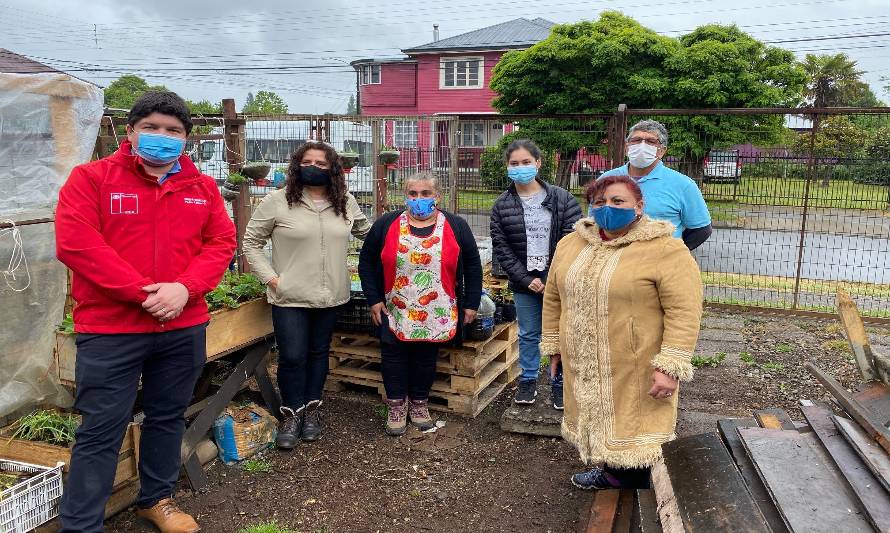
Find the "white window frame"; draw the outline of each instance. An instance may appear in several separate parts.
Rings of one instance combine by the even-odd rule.
[[[485,147],[487,142],[486,135],[486,127],[487,123],[484,121],[460,121],[459,126],[460,135],[459,142],[459,147],[476,148]],[[477,132],[479,143],[475,143]],[[468,144],[467,140],[471,140]]]
[[[463,57],[444,57],[440,58],[440,89],[446,90],[480,89],[485,87],[484,73],[484,56],[465,56]],[[477,61],[477,83],[473,85],[469,85],[470,71],[469,67],[466,69],[465,78],[466,85],[457,85],[459,74],[457,68],[458,62],[468,62],[470,61]],[[446,72],[449,68],[453,70],[453,85],[446,85]]]
[[[418,122],[415,120],[397,120],[393,122],[393,143],[396,148],[416,148],[418,145]]]
[[[360,85],[367,85],[382,84],[382,71],[381,64],[368,64],[360,66]],[[373,81],[375,70],[377,75],[377,82]]]

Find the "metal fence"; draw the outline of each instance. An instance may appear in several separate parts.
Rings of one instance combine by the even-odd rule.
[[[199,117],[189,150],[198,167],[220,181],[247,161],[267,161],[283,172],[293,151],[308,139],[324,140],[341,152],[356,152],[359,161],[347,174],[348,187],[371,217],[402,204],[401,182],[407,175],[424,169],[434,172],[440,180],[444,206],[467,219],[477,237],[487,237],[491,206],[508,184],[501,152],[509,139],[531,137],[545,150],[543,176],[575,193],[585,210],[583,187],[604,171],[623,164],[626,132],[637,120],[652,119],[666,124],[670,138],[665,164],[694,178],[707,201],[715,229],[711,238],[694,252],[703,272],[706,300],[714,304],[803,312],[834,312],[836,292],[840,287],[854,295],[862,311],[870,317],[890,318],[890,109],[793,109],[619,110],[615,114],[544,116],[466,115],[369,117],[292,115],[260,116],[235,114],[232,103],[226,116]],[[272,187],[252,185],[233,206],[233,217],[243,226],[251,209]],[[386,146],[399,150],[399,162],[389,166],[378,164],[377,155]],[[97,147],[112,145],[110,124],[106,124]]]

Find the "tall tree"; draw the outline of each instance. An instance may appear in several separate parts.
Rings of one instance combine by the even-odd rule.
[[[806,54],[803,65],[807,75],[806,104],[819,108],[824,107],[848,107],[858,103],[869,103],[869,98],[876,100],[874,95],[866,83],[861,80],[861,76],[865,72],[857,69],[857,62],[849,58],[846,54],[840,53],[832,55],[822,55]]]
[[[104,102],[106,107],[120,109],[130,109],[135,101],[146,92],[151,90],[164,91],[169,90],[163,85],[150,86],[147,81],[136,75],[124,75],[119,78],[107,86],[104,92]]]
[[[348,115],[358,115],[359,112],[356,106],[356,100],[354,95],[350,95],[347,106],[346,113]]]
[[[223,114],[223,109],[222,102],[215,103],[205,99],[195,102],[190,100],[186,100],[186,104],[188,105],[189,109],[192,114]]]
[[[253,92],[248,92],[245,102],[242,108],[242,112],[248,112],[247,109],[252,109],[255,105],[255,98]]]
[[[264,90],[258,92],[252,101],[244,105],[243,112],[250,114],[263,114],[267,115],[280,114],[284,114],[288,112],[288,107],[283,98],[273,92]],[[249,100],[251,95],[247,95]]]

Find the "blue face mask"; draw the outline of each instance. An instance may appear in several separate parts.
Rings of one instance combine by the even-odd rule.
[[[526,166],[512,166],[507,168],[508,177],[515,182],[521,184],[527,184],[534,180],[539,170],[533,165],[528,165]]]
[[[147,163],[154,166],[163,166],[171,163],[178,159],[182,153],[185,146],[185,140],[180,138],[169,136],[168,135],[139,132],[135,152],[138,155]]]
[[[636,211],[632,208],[620,208],[612,206],[600,206],[602,207],[592,208],[592,215],[598,226],[607,231],[615,231],[625,227],[632,223],[637,217]]]
[[[429,217],[435,210],[436,198],[418,198],[416,199],[406,199],[406,205],[411,214],[416,217],[423,219]]]

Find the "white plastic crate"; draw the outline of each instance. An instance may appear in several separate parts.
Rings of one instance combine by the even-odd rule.
[[[59,462],[56,467],[47,467],[0,459],[0,470],[11,472],[24,472],[36,475],[5,490],[0,493],[0,533],[25,533],[50,520],[57,516],[62,493],[62,470],[65,463]]]

